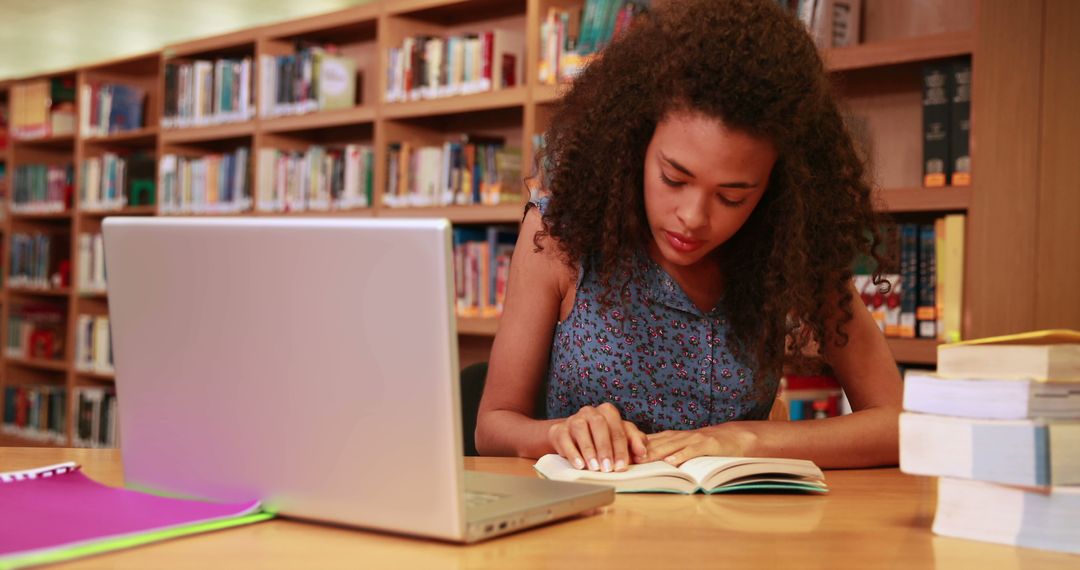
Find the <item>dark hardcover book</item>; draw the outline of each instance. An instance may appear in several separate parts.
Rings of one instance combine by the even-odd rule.
[[[972,69],[970,60],[963,60],[953,63],[951,70],[951,84],[953,90],[951,94],[950,125],[949,140],[950,140],[951,182],[952,186],[967,186],[971,184],[970,131],[970,114],[972,82]]]
[[[177,66],[173,64],[166,64],[165,69],[165,106],[164,113],[166,117],[175,117],[178,113],[178,89]]]
[[[146,98],[146,91],[140,88],[124,85],[112,85],[112,101],[109,122],[109,132],[119,132],[137,129],[143,127],[143,111]]]
[[[919,227],[914,224],[902,224],[901,229],[901,278],[903,282],[903,288],[900,301],[900,327],[899,334],[901,338],[914,338],[916,334],[916,314],[918,302],[918,265]]]
[[[936,294],[935,285],[937,277],[936,272],[935,232],[934,225],[921,225],[919,229],[919,238],[918,305],[916,310],[917,334],[918,338],[937,338]]]
[[[945,186],[949,175],[950,160],[949,155],[949,116],[950,106],[949,99],[951,76],[951,66],[946,63],[937,63],[924,66],[923,71],[923,186],[928,187],[938,187]]]

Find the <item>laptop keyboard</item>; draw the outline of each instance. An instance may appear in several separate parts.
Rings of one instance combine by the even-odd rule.
[[[506,495],[492,493],[487,493],[472,491],[465,491],[465,503],[467,508],[476,508],[501,499],[505,497]]]

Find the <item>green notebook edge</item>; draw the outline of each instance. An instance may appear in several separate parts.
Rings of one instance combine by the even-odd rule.
[[[99,554],[126,549],[166,540],[261,522],[274,518],[274,514],[266,512],[259,512],[239,517],[200,523],[114,539],[105,539],[99,542],[45,552],[13,557],[9,559],[0,559],[0,570],[11,570],[24,567],[56,563]]]

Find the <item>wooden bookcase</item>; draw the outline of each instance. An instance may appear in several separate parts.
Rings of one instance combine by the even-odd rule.
[[[70,288],[40,292],[8,287],[11,231],[40,230],[67,237],[62,241],[74,254],[80,232],[99,232],[103,213],[85,211],[76,200],[70,212],[41,215],[10,215],[11,181],[15,166],[29,162],[74,163],[78,181],[82,161],[113,149],[193,156],[244,146],[251,148],[250,183],[254,187],[259,149],[299,150],[314,144],[363,143],[375,147],[374,204],[356,210],[289,214],[392,217],[439,216],[458,224],[520,223],[523,204],[390,209],[381,200],[387,179],[387,146],[392,142],[439,143],[461,132],[498,135],[523,152],[523,170],[532,169],[532,137],[545,131],[561,88],[537,83],[538,28],[549,7],[581,7],[585,0],[382,0],[336,12],[163,47],[162,51],[39,76],[71,75],[79,85],[98,80],[129,82],[147,89],[146,128],[102,138],[69,136],[30,141],[12,140],[0,157],[7,165],[8,214],[2,223],[4,289],[0,296],[1,346],[13,304],[34,301],[58,305],[67,314],[65,354],[59,362],[4,357],[0,386],[45,383],[68,389],[67,441],[73,441],[73,393],[77,387],[110,385],[112,376],[74,369],[75,322],[81,314],[108,314],[107,297]],[[1080,245],[1076,216],[1080,192],[1064,158],[1078,149],[1070,134],[1080,127],[1065,103],[1080,97],[1068,22],[1080,27],[1080,13],[1066,0],[1041,0],[1030,3],[998,3],[973,0],[863,0],[862,45],[823,53],[846,110],[865,117],[872,139],[873,161],[881,206],[901,218],[921,219],[958,211],[968,215],[963,332],[969,337],[1053,326],[1080,328],[1080,303],[1063,289],[1057,292],[1034,276],[1037,269],[1074,284],[1080,277],[1074,251],[1056,241]],[[163,128],[165,64],[171,60],[244,55],[253,57],[256,108],[259,95],[258,56],[291,54],[297,41],[332,42],[355,63],[360,76],[355,107],[274,118],[257,115],[250,120],[195,128]],[[510,29],[525,34],[524,84],[512,88],[433,100],[385,102],[387,51],[412,34],[453,34],[486,29]],[[973,126],[973,186],[931,189],[921,188],[921,67],[925,62],[972,55],[974,67]],[[462,366],[485,359],[498,326],[497,318],[458,319]],[[936,352],[935,340],[889,340],[896,359],[906,364],[933,365]],[[1044,132],[1057,147],[1045,155],[1061,159],[1051,163],[1038,160],[1039,127],[1052,124],[1064,125]],[[126,208],[123,215],[160,215],[160,196],[156,206]],[[1019,256],[1019,271],[1000,265],[1002,250]],[[0,82],[0,101],[7,100],[10,86],[36,77]],[[1020,89],[1035,89],[1018,107],[1010,96]],[[1023,297],[1020,307],[1001,308],[1002,300]],[[0,444],[37,444],[0,435]],[[1058,102],[1063,109],[1040,111],[1042,103]],[[1003,233],[998,228],[1018,220],[1016,231]],[[1027,38],[1022,42],[1000,42],[999,37]],[[1040,298],[1045,294],[1053,299],[1053,311]]]

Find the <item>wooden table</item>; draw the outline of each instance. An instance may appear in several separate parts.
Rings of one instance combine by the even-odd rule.
[[[281,519],[264,523],[165,542],[72,562],[62,566],[77,568],[332,568],[575,568],[596,569],[717,567],[744,568],[1080,568],[1080,557],[934,536],[930,531],[935,499],[933,480],[900,474],[896,469],[827,471],[832,492],[824,497],[797,495],[686,496],[664,495],[622,495],[597,515],[575,519],[474,545],[465,546]],[[81,464],[86,475],[109,485],[122,485],[121,457],[117,450],[0,448],[0,471],[19,470],[72,460]],[[466,458],[466,469],[533,476],[530,461],[510,458]]]

